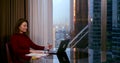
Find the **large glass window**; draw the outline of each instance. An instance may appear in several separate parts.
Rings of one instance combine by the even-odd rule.
[[[70,30],[70,0],[53,0],[53,33],[54,35],[55,47],[58,47],[61,41],[61,40],[65,40],[66,38],[70,38],[69,34]]]

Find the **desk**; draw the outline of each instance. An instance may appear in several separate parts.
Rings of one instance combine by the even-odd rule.
[[[88,63],[88,54],[85,52],[81,52],[80,49],[76,48],[72,49],[68,48],[67,49],[64,53],[60,53],[55,55],[56,54],[47,55],[49,56],[42,57],[37,60],[32,60],[32,63]]]

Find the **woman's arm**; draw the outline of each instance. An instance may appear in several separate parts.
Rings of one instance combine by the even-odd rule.
[[[33,43],[32,40],[28,39],[30,40],[30,44],[31,48],[39,50],[44,50],[46,48],[43,46],[39,46]]]

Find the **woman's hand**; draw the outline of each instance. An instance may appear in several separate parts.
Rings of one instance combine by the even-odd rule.
[[[51,44],[47,44],[49,45],[45,46],[45,50],[49,50],[48,51],[53,48],[53,45]]]
[[[49,44],[48,47],[49,50],[53,48],[53,45]]]

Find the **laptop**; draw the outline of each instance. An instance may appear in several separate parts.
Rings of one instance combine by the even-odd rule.
[[[69,59],[66,53],[66,52],[58,54],[57,53],[57,57],[59,61],[59,63],[70,63]]]
[[[48,52],[50,54],[54,54],[66,52],[65,51],[69,43],[69,42],[68,38],[67,40],[62,40],[58,48],[59,49],[53,50],[53,49]]]

